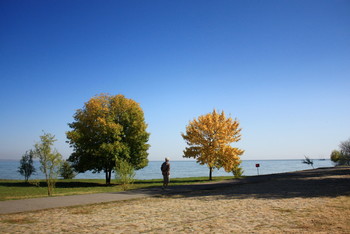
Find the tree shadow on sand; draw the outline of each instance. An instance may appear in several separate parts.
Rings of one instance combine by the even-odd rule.
[[[292,173],[288,173],[250,177],[239,181],[236,183],[229,183],[225,185],[221,185],[210,187],[193,187],[191,192],[177,193],[175,189],[168,194],[170,195],[181,195],[181,197],[191,197],[216,196],[221,199],[236,199],[259,198],[263,199],[292,198],[303,198],[326,197],[335,197],[339,196],[350,195],[350,167],[346,168],[325,168]]]

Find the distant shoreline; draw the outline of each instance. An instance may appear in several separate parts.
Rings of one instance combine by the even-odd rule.
[[[298,161],[303,160],[306,158],[302,158],[298,159],[242,159],[242,161]],[[196,160],[170,160],[173,162],[196,162]],[[20,157],[19,159],[0,159],[0,161],[20,161]],[[316,159],[311,158],[311,160],[315,160],[319,161],[330,160],[329,158],[323,159],[325,158],[314,158]],[[149,162],[161,162],[165,160],[163,160],[149,160]],[[38,161],[40,160],[34,159],[34,161]]]
[[[302,163],[302,160],[295,159],[291,160],[242,160],[241,168],[243,169],[243,175],[245,176],[269,174],[298,171],[313,168],[310,166]],[[209,171],[207,165],[201,165],[195,161],[191,160],[187,160],[185,161],[171,161],[171,177],[174,178],[202,177],[209,176]],[[20,164],[19,161],[13,160],[2,160],[0,163],[0,178],[3,179],[24,179],[17,171]],[[135,179],[161,179],[160,166],[163,161],[149,161],[148,166],[136,171]],[[102,179],[106,177],[103,172],[99,173],[94,173],[91,171],[85,171],[87,172],[77,174],[76,179]],[[314,160],[314,168],[325,167],[331,167],[335,165],[329,160]],[[36,169],[36,173],[30,178],[37,179],[45,178],[43,174],[40,170],[40,161],[34,161],[34,165]],[[225,172],[223,169],[213,171],[213,176],[232,176],[232,172]],[[260,164],[260,168],[256,168],[256,164]]]

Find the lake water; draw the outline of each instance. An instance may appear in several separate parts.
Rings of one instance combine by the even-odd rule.
[[[312,169],[311,166],[302,163],[302,160],[243,160],[241,166],[243,169],[243,175],[249,176],[258,174],[256,164],[260,164],[259,171],[259,175],[266,174],[273,174],[277,173],[297,171],[301,170]],[[197,177],[209,176],[209,171],[208,167],[204,165],[200,165],[194,161],[171,161],[171,177],[174,178]],[[20,164],[19,161],[11,160],[0,160],[0,179],[25,179],[17,171]],[[161,161],[150,161],[148,166],[140,170],[136,171],[136,179],[161,179],[162,177],[160,170]],[[87,172],[78,174],[75,178],[80,179],[105,179],[105,173],[93,173],[89,171]],[[315,168],[324,167],[331,167],[335,165],[329,160],[313,160]],[[31,176],[30,179],[45,179],[39,168],[41,164],[35,160],[34,165],[36,169],[36,174]],[[222,169],[213,171],[213,177],[218,176],[232,176],[232,173],[227,173]]]

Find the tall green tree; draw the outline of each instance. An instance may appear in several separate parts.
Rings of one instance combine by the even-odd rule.
[[[72,130],[67,132],[68,142],[73,149],[73,153],[68,160],[73,163],[73,166],[77,172],[84,172],[88,170],[95,172],[99,172],[104,171],[106,176],[106,184],[110,184],[111,178],[111,174],[116,165],[116,160],[125,160],[137,170],[147,166],[148,162],[148,155],[147,151],[150,146],[147,142],[150,134],[146,131],[147,125],[145,122],[143,111],[138,103],[131,99],[128,99],[121,95],[110,96],[112,95],[102,94],[92,98],[86,103],[82,109],[77,110],[74,116],[74,122],[68,124]]]
[[[20,161],[20,165],[18,169],[18,171],[21,175],[25,177],[25,182],[28,182],[29,177],[36,171],[34,166],[33,163],[34,154],[33,150],[28,150],[30,151],[26,151],[24,155],[22,157]]]
[[[200,116],[189,123],[189,124],[186,128],[186,133],[181,135],[188,145],[184,151],[184,158],[194,158],[202,165],[206,164],[209,168],[209,180],[212,180],[212,172],[214,168],[219,169],[223,167],[227,173],[235,169],[240,163],[240,157],[238,157],[244,153],[244,150],[232,147],[231,144],[240,140],[241,135],[238,121],[231,118],[226,118],[224,111],[220,114],[215,110],[211,113]]]
[[[35,157],[39,158],[39,160],[41,165],[40,170],[44,173],[47,185],[48,190],[48,194],[50,197],[53,193],[53,190],[58,176],[60,167],[62,162],[62,157],[60,153],[55,149],[52,148],[55,141],[56,141],[55,136],[49,133],[44,133],[44,135],[40,136],[41,141],[37,143],[34,145],[35,149],[34,151]]]

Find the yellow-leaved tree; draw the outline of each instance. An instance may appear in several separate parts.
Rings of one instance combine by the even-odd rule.
[[[232,147],[231,144],[240,140],[241,135],[238,121],[231,118],[226,118],[224,111],[220,114],[214,109],[212,113],[200,116],[189,123],[189,124],[186,128],[186,133],[181,134],[188,146],[184,151],[184,158],[194,158],[202,165],[206,164],[209,168],[209,179],[212,180],[212,172],[214,168],[221,169],[219,168],[224,168],[226,172],[231,172],[235,167],[241,163],[240,157],[244,152],[244,150]]]

